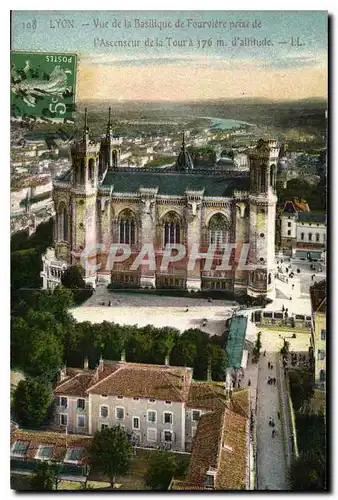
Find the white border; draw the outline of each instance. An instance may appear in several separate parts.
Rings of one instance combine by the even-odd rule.
[[[172,0],[168,5],[162,4],[160,9],[158,2],[147,0],[142,3],[142,9],[139,3],[134,0],[125,0],[123,4],[123,10],[166,10],[176,10],[230,10],[231,6],[239,10],[285,10],[327,10],[334,15],[337,11],[337,2],[332,0],[321,2],[285,0],[271,3],[267,0],[257,0],[254,4],[250,1],[238,0],[235,5],[228,5],[218,0],[210,0],[206,3],[190,0]],[[9,78],[3,78],[1,82],[2,88],[1,97],[4,103],[3,107],[1,135],[2,143],[2,192],[0,198],[2,205],[0,212],[2,232],[10,235],[9,222],[10,200],[9,187],[10,183],[9,154],[10,135],[9,124],[9,115],[6,111],[9,107]],[[1,356],[3,357],[1,364],[1,380],[6,391],[10,390],[9,310],[10,258],[9,246],[5,244],[1,248],[2,272],[1,276],[2,288],[1,305],[2,331],[7,333],[2,338]],[[10,411],[1,413],[2,446],[1,465],[1,491],[8,493],[10,498],[16,493],[10,489],[10,476],[8,454],[10,447]],[[333,173],[336,158],[334,145],[338,143],[336,127],[335,133],[331,135],[331,180],[330,185],[332,200],[331,214],[332,244],[336,246],[336,233],[333,222],[337,211],[336,203],[338,188],[338,175]],[[9,19],[9,12],[6,5],[2,4],[1,11],[2,62],[4,68],[9,68],[9,42],[10,38]],[[331,311],[338,311],[338,299],[333,285],[338,280],[335,254],[332,250],[332,271],[329,277],[332,290]],[[332,73],[332,86],[331,91],[332,97],[334,84],[337,80],[337,48],[334,43],[334,36],[331,32],[331,52],[334,44],[335,52],[332,56],[332,63],[336,63],[329,69]],[[331,340],[334,353],[331,357],[332,370],[331,377],[332,382],[337,380],[336,365],[333,360],[338,358],[337,343],[333,334]],[[333,407],[331,427],[332,431],[337,428],[337,417],[335,392],[332,386],[331,403]],[[329,444],[333,451],[331,465],[333,470],[338,442],[338,433],[334,432],[330,437],[335,440]],[[96,1],[95,6],[97,10],[112,10],[112,3],[107,1]],[[27,3],[22,0],[13,0],[10,7],[15,10],[26,10]],[[45,2],[40,0],[29,3],[30,10],[42,10],[46,7]],[[70,8],[69,2],[64,0],[58,0],[58,10],[66,10]],[[83,9],[83,2],[73,2],[71,9]],[[330,102],[330,111],[333,116],[331,126],[333,130],[333,121],[336,117],[333,102]],[[337,319],[332,316],[332,332],[337,331],[336,324]],[[337,475],[333,475],[332,484],[334,488]],[[290,498],[297,494],[284,493]],[[86,498],[85,494],[79,493],[79,497]],[[194,493],[187,493],[185,496],[192,497]],[[38,496],[48,498],[47,493]],[[93,493],[94,497],[101,498],[97,493]],[[10,403],[10,392],[6,400]],[[125,492],[124,497],[133,495]],[[335,22],[337,28],[337,18]]]

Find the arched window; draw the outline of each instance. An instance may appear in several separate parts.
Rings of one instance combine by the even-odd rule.
[[[274,189],[275,185],[275,179],[276,171],[276,167],[275,165],[271,165],[270,170],[270,184]]]
[[[266,190],[266,170],[265,165],[261,165],[260,170],[260,176],[261,188],[261,192],[265,192]]]
[[[316,242],[319,242],[320,240],[320,234],[318,233],[316,233]]]
[[[312,241],[312,233],[309,233],[308,236],[308,241]]]
[[[64,201],[59,204],[57,216],[57,231],[58,241],[67,241],[68,239],[68,216],[66,207]]]
[[[127,244],[134,245],[136,241],[136,223],[134,213],[130,210],[124,210],[119,217],[119,243],[123,244]]]
[[[302,232],[301,235],[301,240],[304,240],[304,232]]]
[[[181,242],[181,221],[179,215],[174,212],[168,212],[163,219],[163,242],[164,246],[167,244],[173,244]]]
[[[92,158],[90,158],[88,164],[88,181],[92,183],[94,182],[95,163],[95,160]]]
[[[208,230],[209,244],[216,246],[224,244],[228,242],[229,225],[226,217],[222,214],[219,213],[212,216],[209,222],[208,226]]]
[[[79,181],[80,184],[83,185],[85,181],[85,161],[83,157],[80,162]]]
[[[112,155],[112,157],[113,167],[116,168],[118,163],[118,154],[117,150],[113,150]]]

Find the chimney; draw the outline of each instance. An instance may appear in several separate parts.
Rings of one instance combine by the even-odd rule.
[[[84,360],[84,370],[88,370],[89,364],[88,357],[85,357]]]
[[[99,370],[103,370],[104,365],[104,361],[102,355],[103,354],[101,354],[99,362]]]
[[[67,375],[66,374],[66,365],[64,365],[61,369],[60,367],[59,374],[59,380],[60,382],[64,381]]]
[[[121,353],[121,360],[119,360],[123,363],[127,362],[126,361],[126,352],[124,348]]]

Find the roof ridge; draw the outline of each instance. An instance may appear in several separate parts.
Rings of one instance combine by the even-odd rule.
[[[110,377],[111,377],[121,370],[123,368],[123,364],[121,364],[118,368],[111,373],[104,377],[102,380],[98,381],[92,385],[91,385],[84,391],[87,392],[89,391],[98,385],[105,381]],[[98,367],[97,370],[99,369]]]
[[[237,404],[246,416],[248,417],[248,413],[247,412],[238,400],[233,400],[235,404]],[[237,414],[239,413],[235,412],[233,412]]]
[[[224,431],[225,431],[227,408],[225,408],[221,411],[223,411],[223,415],[222,424],[220,427],[220,433],[218,442],[217,459],[217,470],[221,469],[220,468],[220,464],[222,456],[223,440]]]
[[[56,387],[56,389],[58,389],[64,385],[72,381],[80,375],[81,375],[81,372],[79,373],[74,374],[76,375],[70,376],[69,377],[67,380],[61,381],[60,382]]]
[[[181,401],[184,401],[184,396],[185,395],[181,394],[177,387],[174,386],[170,380],[168,380],[169,386],[170,384],[178,396]],[[167,375],[169,374],[164,372],[165,374],[165,378],[169,379],[168,378]],[[184,380],[183,383],[182,393],[184,392]]]

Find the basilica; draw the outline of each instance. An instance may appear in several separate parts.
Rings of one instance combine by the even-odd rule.
[[[105,137],[99,141],[91,141],[86,112],[82,139],[73,143],[71,147],[72,167],[53,182],[53,198],[55,206],[54,247],[48,248],[43,257],[43,288],[52,288],[60,283],[62,274],[69,265],[81,264],[85,272],[85,280],[94,286],[99,281],[113,284],[146,288],[179,288],[191,291],[204,290],[222,290],[238,295],[274,297],[275,256],[276,174],[279,149],[276,141],[258,141],[257,145],[248,151],[249,171],[223,168],[197,167],[187,150],[183,134],[181,149],[173,166],[165,169],[151,167],[135,168],[120,167],[121,141],[113,135],[110,111]],[[172,262],[165,270],[161,264],[167,244],[184,245],[188,254],[198,246],[198,253],[193,266],[187,264],[187,258]],[[155,266],[132,266],[144,245],[153,247]],[[108,265],[111,248],[120,245],[129,248],[127,258],[116,259],[113,266]],[[219,271],[223,248],[226,244],[234,247],[228,267]],[[245,266],[238,265],[241,248],[246,245],[248,251]],[[205,256],[211,246],[213,250],[212,266],[205,266]]]

